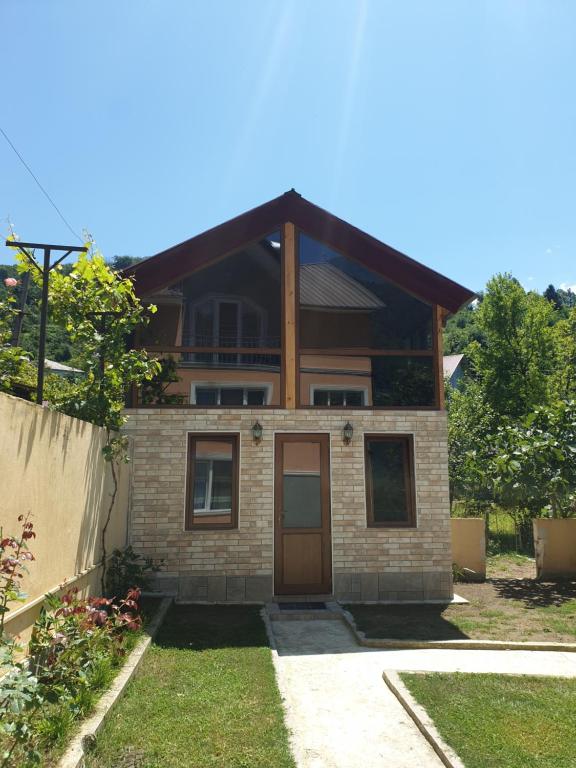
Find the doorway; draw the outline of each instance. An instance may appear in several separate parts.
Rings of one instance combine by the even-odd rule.
[[[332,594],[331,561],[330,463],[329,452],[329,434],[303,434],[277,434],[275,441],[275,595]]]

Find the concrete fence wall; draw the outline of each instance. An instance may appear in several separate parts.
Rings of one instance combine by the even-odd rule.
[[[474,573],[479,581],[486,578],[486,555],[485,522],[483,518],[451,518],[452,542],[452,561],[461,569],[468,569]],[[470,579],[472,576],[467,574]]]
[[[100,537],[111,497],[112,481],[110,466],[103,460],[102,449],[105,442],[105,431],[88,423],[4,394],[0,394],[0,524],[5,534],[18,534],[20,527],[17,517],[29,513],[37,536],[28,543],[36,559],[28,564],[30,573],[25,577],[23,587],[28,596],[26,603],[13,605],[7,616],[7,631],[12,635],[20,635],[23,641],[27,640],[31,626],[39,612],[43,597],[47,592],[57,590],[64,583],[77,586],[85,593],[99,592],[101,550]],[[118,494],[106,538],[107,553],[126,544],[129,477],[128,467],[124,466],[120,470]]]
[[[576,578],[576,519],[534,519],[533,523],[537,578]]]

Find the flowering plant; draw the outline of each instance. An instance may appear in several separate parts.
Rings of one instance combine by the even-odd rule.
[[[132,590],[118,603],[103,597],[81,598],[78,588],[71,588],[60,597],[48,596],[44,607],[35,625],[29,646],[30,666],[45,691],[47,700],[55,700],[81,698],[82,690],[89,686],[91,674],[104,659],[119,660],[125,655],[125,633],[139,630],[142,622],[138,610],[139,590]]]
[[[0,526],[0,640],[4,640],[4,628],[5,616],[9,609],[8,604],[15,601],[22,602],[26,597],[21,588],[21,581],[27,571],[26,563],[34,560],[33,554],[29,551],[27,542],[36,536],[28,516],[20,515],[17,520],[21,523],[21,530],[18,536],[4,535]]]
[[[70,588],[60,596],[48,595],[39,617],[34,626],[27,660],[16,661],[16,651],[21,649],[4,631],[4,621],[10,605],[25,598],[22,588],[22,580],[33,557],[27,543],[36,536],[28,517],[20,516],[21,530],[18,536],[4,536],[0,529],[0,768],[22,768],[42,763],[41,751],[60,738],[73,720],[88,713],[94,704],[96,693],[109,685],[115,670],[133,644],[136,631],[140,629],[142,622],[139,613],[140,589],[129,589],[124,598],[82,597],[77,588]]]

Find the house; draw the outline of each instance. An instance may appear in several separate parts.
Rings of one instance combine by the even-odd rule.
[[[143,554],[165,560],[157,584],[185,601],[262,602],[276,596],[332,595],[346,601],[395,601],[450,598],[452,594],[446,415],[443,402],[442,327],[447,317],[473,298],[473,293],[309,202],[293,191],[130,267],[138,295],[159,309],[137,343],[164,362],[165,376],[160,384],[132,394],[126,431],[132,439],[133,462],[130,518],[131,544]]]
[[[456,354],[454,355],[445,355],[443,358],[443,367],[444,377],[453,388],[458,388],[460,382],[464,374],[465,363],[463,354]]]
[[[66,378],[73,379],[85,375],[85,372],[80,369],[74,368],[58,362],[47,359],[44,360],[46,372]]]

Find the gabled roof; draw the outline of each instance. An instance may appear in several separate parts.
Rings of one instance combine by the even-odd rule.
[[[473,292],[425,266],[306,200],[292,189],[283,195],[123,270],[125,275],[134,277],[137,295],[146,296],[180,279],[219,256],[231,252],[280,228],[283,223],[291,222],[306,233],[354,259],[388,279],[400,287],[431,303],[436,303],[453,313],[475,297]]]

